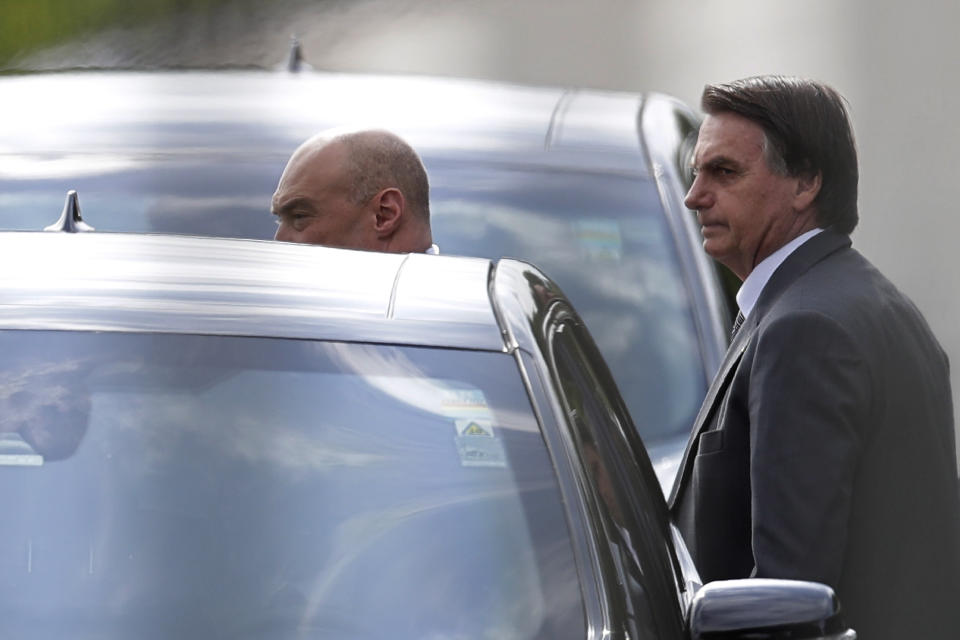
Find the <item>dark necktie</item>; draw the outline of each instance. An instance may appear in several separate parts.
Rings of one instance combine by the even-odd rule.
[[[734,322],[731,332],[731,339],[736,336],[736,335],[743,323],[745,318],[742,311],[738,311],[738,313]]]

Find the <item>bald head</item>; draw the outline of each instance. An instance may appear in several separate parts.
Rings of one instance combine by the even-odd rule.
[[[408,210],[429,224],[429,190],[427,174],[420,158],[411,146],[395,134],[381,130],[370,130],[339,135],[329,142],[342,145],[346,151],[348,178],[351,182],[353,194],[357,202],[366,202],[384,188],[392,186],[399,188],[404,195]]]
[[[347,133],[320,133],[305,142],[292,154],[272,200],[272,212],[277,218],[278,228],[275,236],[277,240],[393,252],[423,252],[432,244],[429,219],[429,189],[427,176],[419,156],[406,142],[391,132],[380,130],[366,130]]]

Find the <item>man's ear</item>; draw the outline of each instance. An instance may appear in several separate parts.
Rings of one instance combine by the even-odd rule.
[[[383,190],[374,197],[373,201],[376,208],[375,217],[375,231],[379,239],[386,239],[393,235],[399,227],[405,210],[405,203],[402,193],[399,189],[391,187]]]
[[[810,174],[801,174],[798,179],[795,196],[794,205],[796,211],[804,211],[812,206],[822,186],[822,175],[820,171]]]

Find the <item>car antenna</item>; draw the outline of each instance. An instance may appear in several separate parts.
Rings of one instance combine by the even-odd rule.
[[[296,72],[300,71],[304,61],[301,45],[297,37],[294,34],[291,38],[286,67],[288,72]]]
[[[76,190],[70,190],[67,194],[63,210],[58,221],[51,225],[45,227],[44,231],[54,231],[72,233],[90,231],[95,229],[83,221]]]

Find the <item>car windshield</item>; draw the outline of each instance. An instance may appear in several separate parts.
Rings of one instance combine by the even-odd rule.
[[[585,621],[570,540],[556,479],[514,359],[501,353],[235,337],[55,332],[0,332],[0,511],[0,620],[6,636],[23,640],[193,638],[539,638],[584,637]]]

